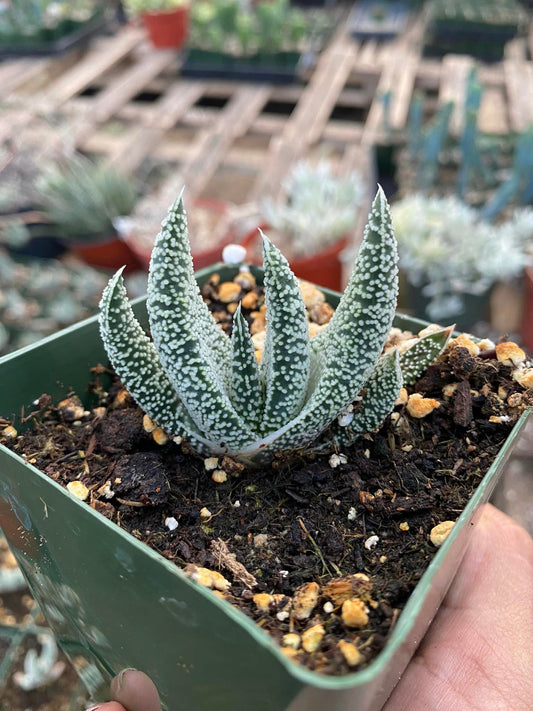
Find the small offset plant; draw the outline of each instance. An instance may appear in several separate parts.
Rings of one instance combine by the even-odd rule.
[[[135,204],[137,197],[137,192],[132,181],[105,164],[96,164],[79,154],[64,164],[48,169],[39,180],[37,184],[42,207],[50,222],[55,225],[59,236],[68,241],[77,242],[89,242],[115,233],[113,222],[116,218],[129,215]]]
[[[228,455],[249,465],[268,461],[278,454],[290,455],[303,448],[325,450],[348,444],[363,432],[375,429],[392,409],[403,381],[415,379],[444,347],[451,329],[443,329],[420,340],[400,358],[396,349],[381,355],[392,324],[397,296],[397,250],[388,206],[381,188],[374,202],[360,252],[350,280],[331,321],[322,332],[310,340],[304,302],[298,284],[284,257],[266,237],[262,238],[267,327],[266,341],[261,364],[257,363],[249,330],[239,307],[235,313],[231,340],[218,326],[203,301],[194,278],[184,209],[181,197],[171,209],[153,248],[149,277],[147,305],[153,342],[145,335],[128,302],[120,270],[111,279],[101,299],[100,330],[109,357],[122,382],[146,413],[171,435],[184,438],[201,455]],[[361,405],[354,414],[348,410],[356,398]]]
[[[405,269],[408,279],[413,285],[422,287],[424,295],[430,298],[428,311],[432,319],[452,318],[463,312],[464,294],[483,294],[498,280],[505,281],[521,273],[528,261],[527,248],[531,246],[533,234],[533,210],[524,208],[517,210],[509,221],[498,225],[493,225],[481,219],[479,212],[454,197],[442,198],[428,198],[419,194],[405,198],[392,206],[392,211],[401,252],[400,266]]]
[[[364,192],[363,182],[359,174],[353,171],[342,177],[335,176],[329,163],[325,161],[319,162],[316,166],[302,160],[296,165],[283,184],[284,195],[279,203],[269,199],[262,200],[262,213],[269,226],[286,236],[294,256],[303,256],[312,254],[336,241],[340,237],[355,226],[359,206],[362,200]]]

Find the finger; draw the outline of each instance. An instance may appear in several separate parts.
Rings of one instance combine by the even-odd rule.
[[[533,616],[533,542],[527,533],[509,518],[489,505],[472,532],[472,538],[456,578],[424,641],[389,700],[384,711],[422,711],[449,708],[459,711],[486,708],[496,708],[506,711],[528,708],[533,694],[533,684],[530,671],[533,666],[533,630],[529,622]]]
[[[155,686],[149,677],[142,672],[132,669],[126,669],[111,681],[111,694],[113,699],[123,705],[129,711],[161,711],[161,707],[158,694]]]

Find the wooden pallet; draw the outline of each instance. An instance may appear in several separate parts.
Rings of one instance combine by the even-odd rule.
[[[281,181],[295,161],[312,153],[327,156],[342,169],[356,165],[370,166],[373,145],[403,140],[414,91],[424,95],[429,116],[444,102],[453,101],[452,132],[461,132],[467,76],[475,65],[484,91],[479,120],[482,132],[500,135],[524,130],[533,120],[533,64],[527,57],[533,46],[533,36],[510,42],[503,62],[496,65],[478,65],[468,56],[446,56],[442,61],[422,58],[425,17],[414,18],[404,36],[387,43],[352,41],[342,23],[304,82],[288,86],[188,80],[179,77],[180,58],[175,52],[149,48],[139,27],[124,27],[116,36],[95,39],[88,50],[56,59],[24,60],[0,63],[0,84],[3,90],[3,110],[0,119],[0,142],[35,120],[51,120],[57,127],[57,143],[67,140],[79,149],[103,158],[133,175],[147,164],[167,164],[169,176],[158,188],[157,195],[147,194],[146,200],[160,199],[163,211],[184,183],[192,195],[213,193],[241,204],[279,193]]]

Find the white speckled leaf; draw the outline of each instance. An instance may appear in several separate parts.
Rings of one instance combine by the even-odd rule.
[[[310,352],[307,315],[300,289],[287,261],[276,247],[263,234],[263,256],[266,309],[267,332],[261,367],[264,375],[265,387],[265,402],[261,430],[263,435],[270,433],[287,423],[301,410],[305,396],[309,374]]]
[[[440,355],[446,347],[455,326],[451,326],[444,329],[426,335],[421,338],[400,356],[400,363],[405,386],[415,382],[432,362]]]
[[[100,305],[100,329],[105,348],[116,371],[124,385],[140,406],[149,416],[170,434],[183,436],[196,433],[197,429],[187,413],[161,365],[154,346],[143,330],[134,315],[126,295],[121,269],[112,278],[104,291]]]
[[[394,349],[381,357],[371,376],[363,388],[362,400],[357,404],[363,408],[355,412],[353,420],[347,427],[342,427],[336,421],[311,449],[328,451],[332,449],[342,449],[354,443],[359,436],[365,432],[371,432],[380,426],[388,414],[392,411],[402,385],[402,375],[398,351]]]
[[[216,324],[203,301],[195,280],[187,233],[186,218],[181,197],[170,211],[155,242],[150,267],[147,304],[152,336],[161,362],[169,379],[198,428],[221,447],[238,448],[251,439],[253,434],[231,404],[227,390],[231,365],[231,342]]]
[[[246,457],[265,459],[269,452],[297,449],[313,441],[356,397],[377,363],[390,330],[395,310],[398,289],[397,248],[386,198],[380,188],[374,201],[358,258],[346,290],[328,327],[313,339],[314,367],[320,366],[318,355],[322,356],[323,371],[313,392],[299,415],[243,452]]]
[[[247,324],[241,312],[240,303],[233,317],[232,346],[232,369],[230,387],[230,399],[235,409],[243,418],[251,430],[257,431],[260,425],[262,414],[263,394],[260,379],[259,367],[255,356],[254,347]]]

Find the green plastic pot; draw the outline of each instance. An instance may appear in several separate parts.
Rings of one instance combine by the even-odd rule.
[[[124,667],[142,668],[156,683],[166,708],[172,711],[319,711],[367,711],[380,708],[397,682],[440,605],[464,554],[471,522],[499,479],[513,442],[526,420],[523,416],[442,547],[438,551],[399,618],[386,648],[366,669],[341,677],[325,677],[291,663],[267,634],[241,612],[190,580],[174,565],[69,494],[66,490],[8,449],[0,447],[0,524],[45,616],[96,701],[107,699],[109,680]],[[16,418],[17,429],[29,426],[20,419],[33,410],[32,402],[44,392],[58,399],[72,389],[82,395],[86,390],[91,366],[108,361],[99,337],[96,317],[0,360],[2,392],[1,417]],[[220,264],[197,273],[201,284],[216,270],[223,280],[233,278],[235,270]],[[422,323],[398,316],[397,325],[419,330]],[[147,324],[144,299],[134,303],[139,318]],[[340,295],[326,292],[333,306]]]

